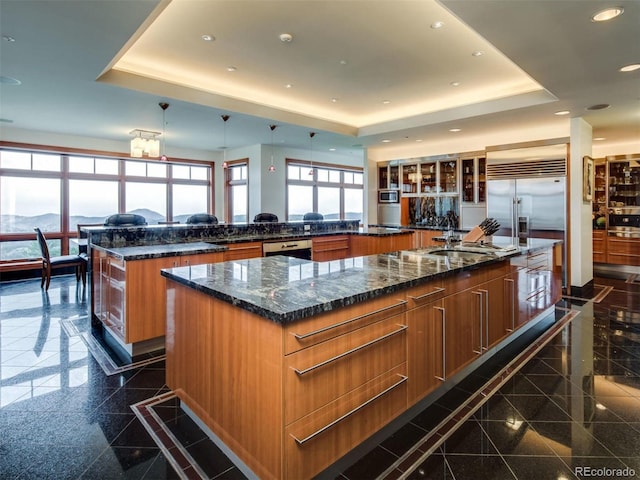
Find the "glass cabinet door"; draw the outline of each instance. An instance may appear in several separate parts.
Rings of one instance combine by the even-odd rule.
[[[386,166],[382,166],[384,167],[379,167],[379,171],[378,178],[379,182],[378,187],[380,189],[385,189],[389,188],[388,183],[388,167]]]
[[[440,161],[439,164],[439,193],[455,193],[458,191],[457,186],[457,161]]]
[[[418,168],[416,164],[412,164],[408,165],[403,165],[402,170],[402,193],[417,193],[419,180],[418,175]]]
[[[640,166],[636,166],[636,162],[630,162],[623,161],[619,162],[609,162],[609,197],[610,207],[619,207],[640,206]],[[598,193],[596,192],[596,200]]]
[[[399,166],[395,165],[391,165],[393,166],[389,166],[389,184],[388,188],[393,189],[398,189],[399,187]]]
[[[462,159],[462,183],[463,187],[462,196],[462,202],[475,202],[475,164],[474,166],[475,160],[473,159]]]
[[[436,181],[436,165],[435,161],[430,163],[424,163],[420,165],[421,173],[421,192],[426,193],[435,193],[437,184]]]
[[[478,161],[478,202],[483,204],[486,200],[486,158],[479,158]]]

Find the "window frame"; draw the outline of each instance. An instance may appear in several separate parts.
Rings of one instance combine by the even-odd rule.
[[[340,208],[339,215],[341,220],[345,220],[345,197],[344,192],[346,188],[361,190],[363,197],[363,206],[364,204],[364,177],[362,183],[345,183],[345,172],[364,174],[364,168],[360,167],[350,166],[317,162],[290,158],[285,158],[285,181],[286,185],[285,194],[285,213],[286,221],[291,221],[289,213],[289,185],[312,186],[313,202],[312,200],[313,212],[318,212],[318,191],[319,187],[339,188],[339,196]],[[289,178],[289,166],[313,169],[313,175],[309,175],[310,179],[295,179]],[[323,169],[339,171],[340,177],[339,182],[324,181],[318,180],[318,170],[325,170]]]
[[[166,185],[167,198],[165,215],[167,223],[173,222],[173,185],[207,185],[207,213],[215,213],[215,162],[189,159],[172,159],[166,162],[158,159],[135,159],[120,153],[49,146],[0,141],[0,151],[13,151],[31,154],[31,169],[0,167],[0,177],[8,176],[30,178],[52,178],[60,180],[61,196],[61,210],[60,229],[56,231],[46,232],[47,240],[61,241],[61,255],[69,254],[70,239],[77,237],[77,229],[70,229],[69,180],[100,180],[118,182],[118,213],[124,213],[126,183],[131,181],[147,183],[160,183]],[[126,161],[139,161],[147,163],[160,162],[167,165],[167,177],[125,176],[125,165]],[[206,167],[208,172],[207,179],[197,179],[173,178],[172,171],[173,165],[182,165]],[[33,170],[33,155],[46,154],[59,156],[61,163],[60,171]],[[94,173],[82,172],[70,172],[69,157],[85,157],[94,159]],[[118,161],[118,174],[95,173],[95,159],[106,159]],[[36,240],[35,233],[22,232],[18,233],[0,233],[0,242],[25,241]],[[30,263],[34,259],[15,259],[10,260],[0,260],[0,268],[15,263]]]

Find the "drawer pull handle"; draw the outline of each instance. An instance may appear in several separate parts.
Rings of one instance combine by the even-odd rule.
[[[408,377],[400,374],[397,374],[400,380],[353,409],[313,433],[302,439],[297,438],[294,434],[290,434],[293,439],[295,440],[298,445],[303,445],[347,418],[365,407],[376,400],[407,381]]]
[[[445,291],[445,288],[443,288],[437,287],[436,289],[431,292],[418,296],[409,296],[412,300],[417,301],[427,298],[431,296],[439,293]]]
[[[515,310],[516,306],[515,295],[515,281],[512,279],[505,279],[506,284],[509,285],[509,292],[507,296],[511,304],[511,328],[507,328],[505,331],[509,333],[515,331]]]
[[[482,354],[483,342],[482,334],[483,322],[484,322],[483,317],[483,294],[480,290],[476,292],[472,292],[473,294],[478,296],[478,303],[479,313],[478,317],[479,321],[479,349],[477,350],[474,349],[473,352],[479,355]]]
[[[291,333],[298,341],[303,340],[307,338],[348,324],[391,309],[401,306],[406,305],[407,301],[403,300],[395,304],[388,306],[382,308],[347,320],[342,322],[325,327],[305,334],[301,334]]]
[[[302,376],[310,372],[349,355],[386,339],[402,332],[409,328],[405,325],[400,325],[400,328],[375,339],[328,359],[303,370],[300,370],[294,367],[291,367],[297,375]]]
[[[446,312],[445,308],[439,307],[433,307],[441,312],[442,326],[442,376],[436,376],[435,378],[441,381],[446,381]]]

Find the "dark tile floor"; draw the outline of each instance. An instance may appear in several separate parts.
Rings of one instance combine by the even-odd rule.
[[[601,302],[567,299],[558,310],[558,319],[570,309],[581,312],[556,331],[547,330],[544,347],[540,339],[526,339],[489,363],[336,477],[342,480],[365,480],[379,478],[442,479],[516,479],[640,478],[640,283],[598,277],[595,284],[614,288],[597,288],[604,297]],[[41,292],[39,280],[0,283],[0,479],[102,479],[245,478],[235,466],[179,408],[177,401],[164,385],[164,364],[161,358],[136,368],[117,368],[108,374],[87,348],[89,326],[86,297],[71,276],[54,278],[48,293]],[[520,351],[530,351],[532,358],[517,365],[510,362]]]

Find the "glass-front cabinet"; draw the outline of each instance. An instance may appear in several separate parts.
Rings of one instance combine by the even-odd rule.
[[[632,160],[630,161],[613,161],[609,162],[609,207],[613,208],[628,207],[636,207],[640,206],[640,160]]]
[[[462,191],[461,200],[465,203],[484,203],[486,200],[486,159],[483,157],[476,157],[474,158],[466,158],[461,160],[461,169]]]
[[[386,165],[378,167],[378,187],[382,189],[387,188],[393,188],[394,178],[399,179],[399,186],[403,216],[411,224],[458,228],[460,212],[460,166],[458,157],[444,156],[440,157],[425,157],[396,160]],[[395,167],[395,171],[390,170]]]
[[[387,189],[399,189],[399,165],[395,164],[393,165],[386,165],[378,167],[378,188],[382,190]]]

